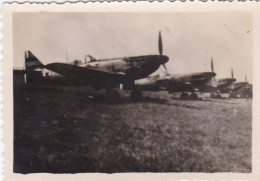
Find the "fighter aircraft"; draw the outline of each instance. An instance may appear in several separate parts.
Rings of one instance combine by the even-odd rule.
[[[234,83],[234,84],[230,92],[230,97],[233,98],[248,98],[252,97],[252,84],[249,84],[247,80],[247,76],[245,76],[245,82],[238,82]]]
[[[130,57],[103,59],[96,59],[89,55],[86,56],[84,61],[78,60],[66,63],[52,63],[45,65],[29,51],[25,53],[25,70],[23,71],[24,75],[24,81],[27,83],[44,84],[67,85],[73,85],[78,86],[85,85],[89,85],[96,89],[106,89],[106,97],[113,99],[120,95],[112,88],[118,87],[121,83],[124,88],[133,90],[131,94],[132,98],[136,99],[142,96],[141,92],[136,87],[134,83],[135,80],[146,77],[158,69],[160,65],[163,65],[166,69],[165,64],[169,59],[167,56],[163,55],[163,50],[161,32],[159,32],[158,46],[159,48],[159,55],[149,55]],[[13,72],[19,73],[19,71],[15,71]]]
[[[216,75],[214,71],[213,61],[211,59],[211,72],[192,73],[188,74],[184,74],[178,75],[170,74],[167,72],[165,76],[161,77],[157,75],[156,76],[152,76],[139,80],[136,81],[136,86],[141,90],[148,90],[153,91],[166,90],[170,93],[179,92],[181,92],[180,98],[183,99],[198,99],[198,95],[194,92],[199,91],[203,92],[205,91],[217,86],[212,81]],[[186,92],[191,92],[191,94],[190,95]]]
[[[231,69],[231,78],[215,79],[211,81],[215,81],[216,87],[211,87],[211,89],[207,91],[204,92],[210,92],[210,97],[213,98],[222,98],[221,92],[222,93],[229,93],[234,87],[234,83],[236,80],[233,75],[233,69]]]
[[[217,81],[217,86],[218,90],[222,93],[229,93],[231,89],[232,90],[234,86],[234,82],[237,80],[234,78],[233,72],[233,69],[231,69],[231,78],[227,78],[219,79],[215,80]]]
[[[212,87],[212,88],[210,91],[211,94],[210,95],[211,98],[220,98],[222,97],[221,93],[230,93],[229,96],[229,97],[233,98],[242,97],[248,97],[246,98],[252,97],[252,85],[247,82],[247,77],[245,77],[245,82],[239,82],[235,83],[236,79],[234,78],[233,69],[231,69],[231,78],[217,79],[215,82],[217,86],[216,88]],[[214,81],[214,80],[215,79],[211,80]],[[207,92],[206,90],[205,92]]]

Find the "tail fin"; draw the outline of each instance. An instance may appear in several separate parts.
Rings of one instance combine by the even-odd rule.
[[[25,66],[26,70],[33,70],[37,68],[42,68],[45,66],[29,51],[27,52],[25,52]]]

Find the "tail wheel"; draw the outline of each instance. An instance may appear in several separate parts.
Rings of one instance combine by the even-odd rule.
[[[142,94],[140,90],[136,90],[130,93],[132,94],[130,96],[132,101],[137,101],[141,99],[142,99],[143,95],[142,97]]]

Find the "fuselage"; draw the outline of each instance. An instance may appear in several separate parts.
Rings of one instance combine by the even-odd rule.
[[[173,75],[169,75],[165,77],[159,77],[157,76],[145,78],[140,80],[136,81],[136,84],[140,89],[145,90],[150,90],[152,91],[157,90],[161,90],[160,88],[166,89],[170,91],[171,92],[177,92],[192,91],[196,88],[198,89],[203,88],[205,87],[207,83],[211,81],[212,77],[216,75],[215,73],[209,72],[203,72],[201,73],[197,73]]]
[[[234,90],[236,90],[248,87],[249,85],[249,83],[247,82],[236,82],[234,85]]]
[[[237,80],[233,78],[225,78],[223,79],[218,79],[217,81],[218,85],[229,85],[235,82]]]
[[[184,82],[188,82],[193,85],[200,85],[205,84],[212,80],[212,76],[213,78],[216,74],[217,73],[207,72],[202,72],[200,73],[194,73],[179,75],[171,75],[171,76],[173,80],[177,80],[186,83]]]
[[[233,78],[225,78],[223,79],[218,79],[217,82],[217,86],[219,91],[222,92],[228,92],[233,89],[234,89],[234,82],[237,80]]]
[[[126,57],[120,58],[106,59],[96,60],[88,62],[85,62],[77,60],[68,63],[76,67],[80,67],[88,69],[92,69],[104,72],[112,73],[112,74],[124,76],[124,81],[119,83],[125,83],[132,82],[139,79],[146,77],[152,73],[159,68],[162,63],[166,63],[168,60],[168,56],[154,55],[145,55],[147,56]],[[70,75],[68,77],[66,74],[58,73],[57,69],[59,69],[59,63],[50,63],[41,68],[36,69],[27,76],[31,83],[49,84],[62,85],[92,85],[96,83],[100,86],[104,83],[95,82],[95,76],[93,76],[93,80],[89,81],[84,81],[84,77],[74,77]]]
[[[167,62],[169,58],[167,56],[161,55],[163,56],[157,55],[145,55],[147,56],[126,57],[121,58],[105,59],[96,60],[91,62],[81,62],[75,61],[70,63],[81,67],[83,67],[90,68],[103,71],[108,72],[125,75],[128,79],[133,81],[139,79],[146,77],[158,69],[161,64]]]

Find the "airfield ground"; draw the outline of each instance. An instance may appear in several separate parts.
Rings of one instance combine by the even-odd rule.
[[[144,92],[144,99],[137,102],[131,102],[128,98],[129,93],[121,92],[122,98],[121,102],[114,104],[109,104],[99,100],[91,100],[85,99],[87,93],[83,90],[69,89],[52,89],[40,87],[35,88],[14,85],[14,172],[23,173],[41,172],[64,173],[93,172],[104,172],[108,173],[121,172],[251,172],[252,108],[252,99],[207,99],[205,94],[201,95],[204,100],[192,101],[185,101],[179,100],[166,92]]]

